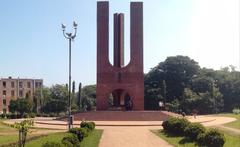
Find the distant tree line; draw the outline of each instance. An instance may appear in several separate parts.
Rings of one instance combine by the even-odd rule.
[[[50,87],[43,87],[43,89],[37,89],[35,92],[33,97],[29,97],[27,94],[25,98],[18,98],[15,100],[11,99],[9,106],[9,111],[13,114],[18,114],[22,116],[26,114],[34,113],[37,114],[50,114],[57,115],[61,113],[65,113],[67,112],[68,104],[68,85],[63,85],[57,84]],[[72,112],[81,111],[87,111],[95,109],[96,103],[96,86],[94,85],[89,85],[82,88],[81,83],[79,85],[78,92],[75,92],[75,82],[71,83],[73,84],[71,92],[71,104]]]
[[[202,114],[225,112],[232,111],[233,108],[240,107],[240,72],[235,70],[234,66],[225,67],[219,70],[215,70],[206,68],[201,68],[197,62],[186,56],[175,56],[171,57],[168,57],[165,61],[161,62],[155,67],[150,70],[144,77],[145,97],[144,95],[145,107],[146,110],[160,110],[159,103],[160,101],[164,103],[165,109],[176,112],[182,111],[188,114],[195,110]],[[61,85],[57,84],[50,87],[46,87],[37,90],[32,98],[28,96],[24,99],[10,100],[9,112],[22,114],[34,112],[35,113],[45,113],[47,114],[52,113],[57,114],[66,112],[68,105],[68,85]],[[88,111],[96,109],[96,85],[87,85],[82,88],[82,84],[80,82],[76,91],[76,86],[74,81],[72,87],[71,103],[72,111]]]
[[[165,108],[171,111],[183,111],[186,113],[190,113],[194,110],[196,110],[200,113],[204,114],[211,113],[217,113],[225,111],[232,111],[232,109],[236,107],[240,107],[240,72],[235,70],[234,66],[225,67],[220,70],[216,70],[204,68],[200,68],[199,64],[195,61],[186,56],[175,56],[171,57],[168,57],[164,62],[160,62],[157,66],[151,69],[145,76],[144,82],[145,88],[145,109],[150,110],[159,110],[159,101],[165,102]]]

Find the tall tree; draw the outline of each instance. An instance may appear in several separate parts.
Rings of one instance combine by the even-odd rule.
[[[56,84],[58,85],[53,85],[50,89],[50,95],[49,99],[46,104],[44,108],[44,111],[47,112],[51,112],[55,113],[66,112],[68,104],[68,90],[66,86],[64,85],[60,85]]]
[[[81,104],[81,97],[82,87],[82,83],[80,81],[78,88],[78,92],[77,101],[77,105],[80,111],[81,107],[82,109]]]
[[[163,91],[162,89],[163,93],[162,95],[164,99],[164,106],[166,102],[167,88],[167,86],[165,81],[164,79],[162,83],[163,89],[162,87]]]
[[[166,101],[166,102],[170,102],[174,100],[175,99],[180,99],[183,94],[184,90],[184,88],[189,87],[191,86],[191,82],[192,78],[199,74],[200,67],[197,62],[193,60],[186,56],[175,56],[171,57],[168,57],[164,62],[160,62],[157,66],[150,70],[145,76],[144,82],[145,86],[145,108],[148,109],[155,109],[151,106],[156,103],[157,99],[156,94],[152,91],[156,91],[157,89],[161,89],[161,91],[165,91],[165,94],[161,93],[161,97],[165,97]],[[160,82],[164,80],[165,81],[165,85],[167,85],[164,89],[164,87],[162,82]]]
[[[85,110],[91,110],[95,109],[96,103],[96,85],[87,85],[89,86],[84,86],[82,89],[81,102],[82,108]]]

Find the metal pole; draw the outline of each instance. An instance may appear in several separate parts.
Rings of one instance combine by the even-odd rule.
[[[73,25],[75,31],[74,34],[70,33],[65,33],[65,29],[66,27],[63,23],[62,26],[63,32],[63,36],[69,40],[69,80],[68,93],[69,91],[68,95],[69,93],[68,98],[68,128],[70,131],[73,121],[71,115],[71,44],[72,40],[76,37],[77,29],[77,24],[74,20]]]
[[[71,124],[72,126],[71,121],[71,38],[69,38],[69,93],[68,106],[69,104],[68,110],[69,108],[68,113],[69,111],[68,116],[69,122],[68,120],[69,125],[68,127],[69,131],[71,128]]]

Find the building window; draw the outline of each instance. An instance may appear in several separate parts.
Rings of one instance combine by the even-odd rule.
[[[3,105],[6,106],[6,99],[3,99]]]
[[[4,108],[3,110],[3,114],[6,114],[6,109]]]
[[[40,82],[36,82],[35,85],[36,88],[41,88],[42,83]]]
[[[19,88],[23,88],[23,82],[19,82]]]
[[[6,92],[7,94],[6,90],[3,90],[3,96],[6,96]]]
[[[13,89],[11,92],[11,97],[14,97],[15,95],[15,93]]]
[[[21,89],[19,92],[19,97],[23,97],[23,91]]]
[[[31,88],[31,83],[29,82],[27,82],[27,88]]]
[[[26,94],[25,98],[27,98],[31,97],[31,91],[28,91]]]
[[[3,88],[6,88],[6,81],[3,81]]]
[[[11,82],[11,87],[14,88],[15,86],[14,82]]]

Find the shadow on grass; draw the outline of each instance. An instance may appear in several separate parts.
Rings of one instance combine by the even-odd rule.
[[[179,144],[194,143],[195,143],[192,139],[185,137],[179,141]]]
[[[181,137],[181,135],[177,135],[172,133],[167,132],[163,130],[159,130],[158,132],[163,134],[167,137]]]
[[[169,138],[170,138],[183,137],[183,138],[177,142],[179,143],[177,144],[180,144],[184,146],[185,144],[189,144],[193,143],[195,147],[196,146],[199,146],[199,144],[197,144],[197,142],[187,137],[184,137],[182,136],[184,135],[178,135],[171,133],[169,133],[163,130],[159,130],[158,132],[163,134],[165,136]]]

